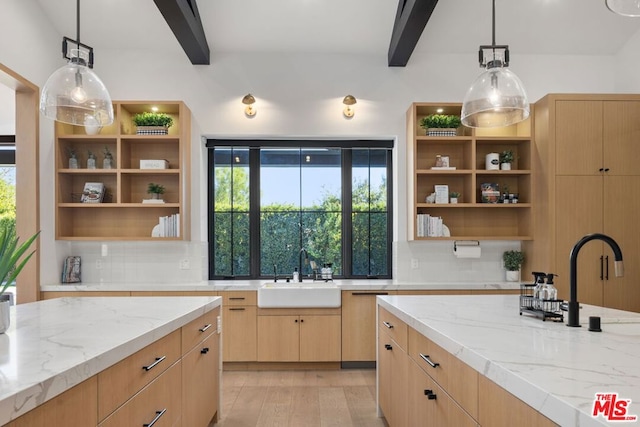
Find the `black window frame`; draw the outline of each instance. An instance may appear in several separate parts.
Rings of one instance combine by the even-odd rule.
[[[343,274],[336,278],[347,279],[370,279],[374,278],[387,279],[392,278],[393,214],[393,140],[343,139],[311,140],[299,139],[226,139],[208,138],[206,141],[208,166],[207,177],[208,259],[208,280],[250,280],[271,278],[260,274],[260,246],[258,241],[260,234],[260,210],[259,191],[250,191],[250,276],[222,276],[214,274],[213,256],[214,244],[214,197],[213,193],[214,183],[214,149],[219,147],[240,148],[249,148],[250,189],[260,188],[259,175],[260,158],[259,150],[265,148],[293,148],[297,149],[320,148],[343,149],[342,164],[342,253]],[[351,154],[353,149],[386,149],[387,221],[387,274],[376,276],[351,274],[352,268],[352,200],[352,175]]]

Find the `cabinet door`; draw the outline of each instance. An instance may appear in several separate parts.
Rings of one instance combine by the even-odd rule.
[[[378,355],[376,369],[377,367],[378,389],[378,406],[389,423],[390,423],[392,402],[391,401],[392,357],[391,353],[393,348],[393,342],[382,328],[378,328]]]
[[[286,362],[299,361],[299,316],[258,316],[258,361],[265,362]]]
[[[97,425],[97,377],[93,376],[76,386],[66,391],[60,395],[39,406],[6,425],[6,427],[57,427],[80,426],[93,426]]]
[[[300,317],[300,361],[307,362],[321,362],[340,361],[341,357],[341,316],[337,315],[305,315]]]
[[[358,291],[342,291],[342,361],[375,361],[376,357],[376,295],[388,295],[390,292]]]
[[[603,164],[602,140],[603,136],[603,101],[581,101],[559,101],[555,102],[556,110],[555,120],[556,148],[556,169],[558,175],[599,175]]]
[[[223,360],[226,362],[234,362],[257,361],[257,310],[255,306],[243,306],[239,307],[233,306],[230,307],[226,306],[223,311],[223,325],[224,329],[223,338]]]
[[[215,332],[183,357],[182,364],[183,404],[182,410],[184,426],[207,427],[218,411],[219,397],[219,335]]]
[[[638,141],[640,137],[640,101],[604,101],[604,167],[609,169],[606,175],[640,175],[640,150],[638,150]]]
[[[569,279],[570,254],[571,250],[579,239],[588,234],[603,232],[603,176],[558,176],[556,180],[556,247],[555,260],[556,264],[553,272],[559,275],[556,281],[560,299],[569,299],[570,277]],[[578,257],[578,301],[586,304],[603,305],[603,283],[600,278],[601,268],[602,245],[600,241],[592,241],[583,246]]]
[[[640,195],[640,177],[634,176],[608,176],[604,178],[605,186],[605,214],[605,233],[615,239],[622,249],[624,261],[624,277],[615,277],[613,263],[613,254],[607,245],[604,245],[604,254],[609,257],[609,270],[608,279],[604,285],[604,306],[623,310],[640,312],[640,265],[637,261],[640,254]]]

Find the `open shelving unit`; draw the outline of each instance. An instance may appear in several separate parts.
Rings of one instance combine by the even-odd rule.
[[[410,200],[408,240],[531,240],[533,235],[532,206],[533,197],[532,162],[533,141],[531,133],[532,119],[505,128],[475,129],[463,127],[458,129],[458,136],[427,136],[425,130],[419,126],[420,120],[430,114],[449,114],[460,115],[462,105],[457,103],[413,103],[407,112],[408,164],[410,175],[408,179]],[[450,237],[428,237],[418,236],[417,217],[419,213],[441,218],[450,231]],[[497,183],[501,190],[508,186],[509,193],[517,193],[519,198],[516,204],[482,203],[481,188],[482,183]],[[512,149],[515,159],[510,170],[485,170],[485,156],[492,152],[500,152]],[[434,185],[448,185],[450,192],[461,192],[461,198],[457,204],[444,204],[426,203],[426,197],[434,191]],[[449,156],[449,164],[456,170],[433,170],[437,155]]]
[[[188,208],[189,202],[189,180],[190,111],[183,102],[177,101],[162,102],[144,101],[115,101],[114,106],[115,123],[101,129],[98,135],[87,135],[84,127],[55,122],[56,240],[189,240]],[[157,107],[159,112],[171,115],[174,122],[168,130],[168,135],[137,135],[132,118],[135,114],[150,111],[152,107]],[[152,230],[162,216],[180,215],[179,237],[151,237]],[[105,197],[102,203],[82,203],[80,198],[86,182],[102,182],[105,187]],[[165,186],[164,204],[143,204],[141,200],[150,198],[146,191],[150,181]],[[140,160],[163,159],[169,162],[169,169],[140,169]],[[101,169],[105,146],[114,157],[112,169]],[[78,169],[68,168],[68,153],[72,148],[77,153]],[[97,156],[96,169],[87,169],[86,164],[89,149]]]

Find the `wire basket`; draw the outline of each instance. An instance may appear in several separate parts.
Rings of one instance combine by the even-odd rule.
[[[562,322],[564,319],[562,308],[563,300],[553,299],[542,299],[534,297],[534,292],[535,284],[520,284],[520,316],[524,313],[538,317],[545,321],[549,319]]]

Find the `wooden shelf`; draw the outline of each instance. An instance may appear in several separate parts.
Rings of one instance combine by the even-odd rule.
[[[408,240],[531,240],[533,235],[532,203],[533,199],[533,155],[532,124],[530,119],[518,124],[503,128],[482,129],[460,128],[457,136],[425,136],[425,130],[419,127],[420,119],[430,114],[437,114],[440,107],[445,110],[439,113],[461,115],[461,104],[413,103],[407,113],[408,156],[410,197]],[[452,237],[428,237],[418,236],[418,217],[421,213],[441,218],[450,231]],[[482,203],[480,186],[485,183],[498,184],[501,190],[508,188],[508,192],[519,196],[517,204],[500,204]],[[485,170],[485,156],[489,153],[512,150],[515,158],[511,170]],[[457,204],[439,204],[425,203],[426,197],[434,192],[434,185],[448,185],[450,191],[463,194]],[[448,155],[450,166],[458,168],[454,170],[434,170],[436,155]]]
[[[98,135],[86,135],[84,126],[74,126],[57,122],[55,130],[56,194],[56,240],[189,240],[188,210],[189,202],[189,183],[190,112],[185,104],[179,101],[156,102],[142,101],[116,101],[114,105],[115,120],[112,125],[102,128]],[[137,135],[132,118],[136,114],[158,106],[158,111],[170,114],[175,121],[166,135]],[[180,237],[152,238],[151,233],[161,216],[169,216],[180,214]],[[103,203],[80,203],[80,197],[86,182],[102,182],[105,186],[107,194]],[[102,167],[105,147],[113,154],[113,169],[86,169],[86,160],[89,150],[97,156],[97,167]],[[162,185],[167,189],[163,195],[164,204],[143,204],[141,200],[149,198],[147,187],[150,182]],[[139,169],[140,160],[161,159],[169,161],[169,169]],[[71,148],[77,153],[79,169],[68,169],[68,152]]]

